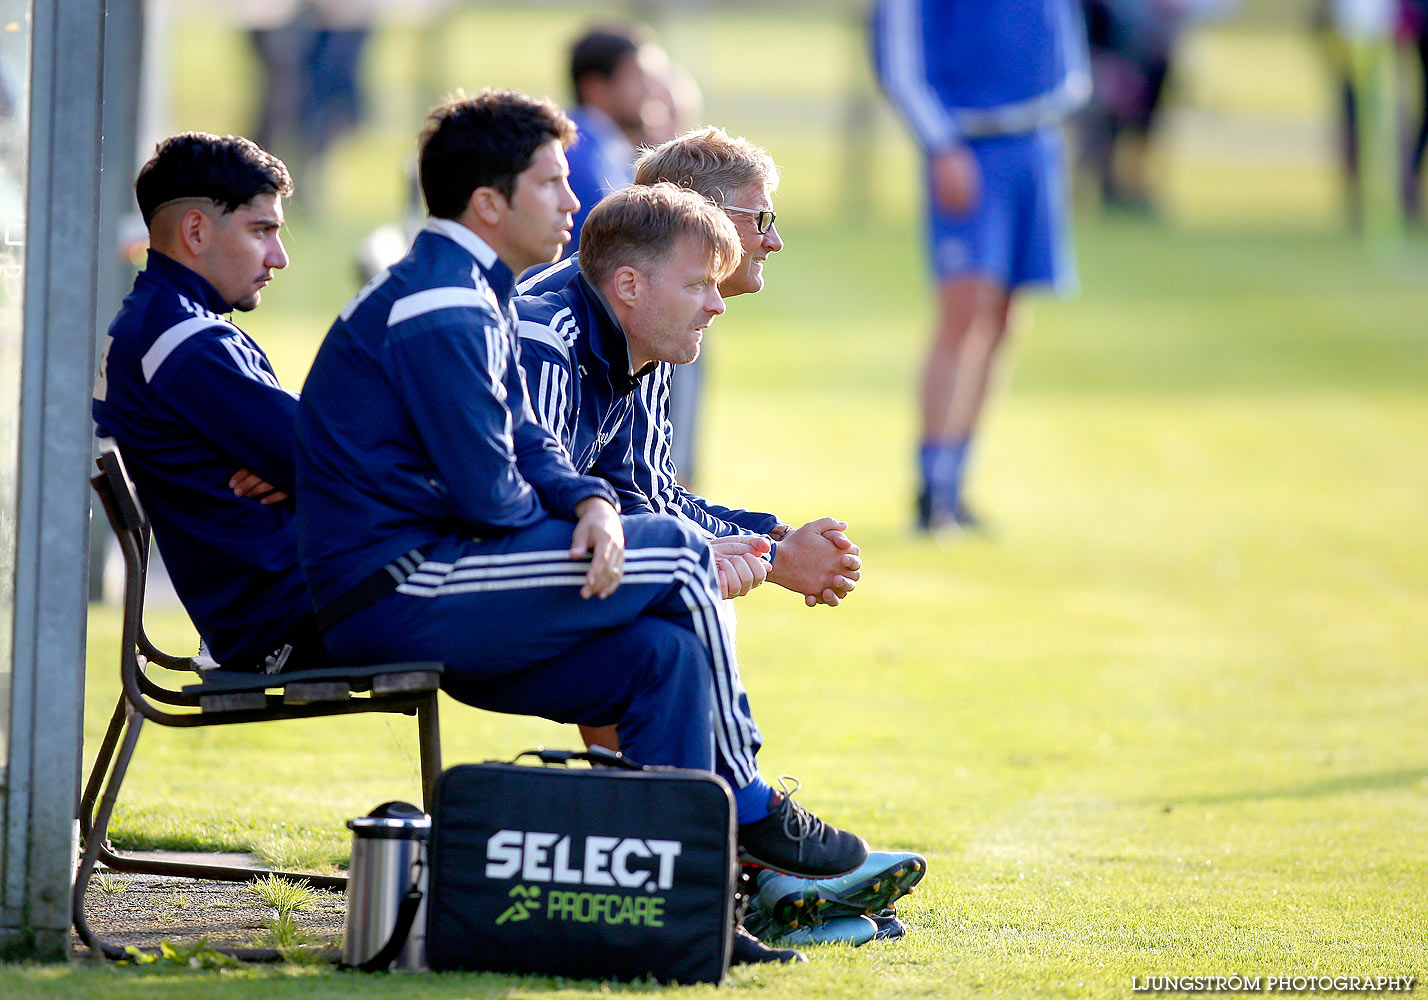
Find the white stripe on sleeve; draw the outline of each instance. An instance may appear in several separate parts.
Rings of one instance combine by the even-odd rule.
[[[926,80],[921,0],[883,0],[877,13],[882,27],[879,40],[881,65],[885,86],[927,148],[936,148],[950,144],[956,137],[956,131],[948,114]]]
[[[167,330],[156,339],[141,359],[141,369],[146,382],[151,382],[158,370],[171,354],[190,337],[207,329],[218,328],[228,331],[236,330],[236,328],[222,321],[204,316],[184,320]]]
[[[389,313],[387,326],[391,327],[425,313],[454,308],[475,308],[490,313],[491,301],[487,293],[476,289],[456,286],[449,286],[423,290],[394,301]]]
[[[569,350],[567,342],[561,333],[543,323],[523,320],[518,324],[518,334],[522,340],[528,340],[544,344],[555,350],[563,357],[569,358]]]

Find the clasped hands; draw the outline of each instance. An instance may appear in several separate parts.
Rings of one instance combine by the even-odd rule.
[[[792,530],[783,525],[773,533],[780,541],[772,567],[764,557],[771,549],[767,538],[756,534],[717,538],[711,541],[722,598],[740,597],[767,580],[801,594],[810,608],[820,603],[835,607],[854,590],[861,573],[860,549],[846,535],[847,523],[827,516]],[[624,537],[620,518],[611,505],[596,496],[583,500],[576,509],[578,519],[570,545],[571,558],[592,557],[580,596],[608,597],[619,585],[623,571]]]
[[[794,530],[783,524],[770,533],[779,543],[772,566],[764,557],[770,548],[766,539],[758,535],[728,536],[711,541],[719,574],[721,595],[727,599],[742,596],[766,580],[803,595],[807,606],[822,604],[837,606],[856,586],[861,574],[860,550],[846,534],[847,523],[831,517],[821,517]]]

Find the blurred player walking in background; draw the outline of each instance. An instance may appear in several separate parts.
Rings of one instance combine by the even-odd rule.
[[[1061,123],[1087,99],[1091,85],[1080,7],[1071,0],[879,0],[874,9],[874,55],[881,84],[914,132],[926,156],[932,262],[939,285],[939,316],[921,387],[922,438],[919,456],[918,528],[925,530],[979,525],[964,501],[963,484],[970,446],[1003,338],[1013,297],[1024,285],[1043,284],[1063,291],[1074,284]]]
[[[571,89],[577,105],[568,112],[577,129],[577,140],[569,150],[570,185],[581,204],[574,217],[568,253],[579,247],[579,234],[588,213],[605,195],[632,184],[635,148],[626,133],[639,130],[648,91],[647,78],[640,59],[640,41],[631,30],[615,27],[599,27],[586,32],[573,43],[570,54]]]
[[[677,134],[682,120],[702,103],[698,87],[685,70],[670,61],[663,49],[632,28],[622,26],[593,27],[571,44],[570,77],[576,105],[568,114],[577,127],[578,139],[569,152],[570,184],[582,205],[574,217],[570,241],[564,252],[573,253],[578,247],[583,223],[592,208],[605,196],[632,183],[636,145],[661,143]],[[691,483],[695,465],[698,420],[703,383],[703,367],[697,360],[678,375],[671,396],[673,447],[685,483]]]

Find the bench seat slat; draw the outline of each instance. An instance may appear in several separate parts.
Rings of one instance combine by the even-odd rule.
[[[410,662],[406,663],[324,668],[265,674],[217,669],[205,672],[201,683],[188,685],[181,690],[186,694],[205,696],[227,693],[252,692],[286,689],[295,684],[317,684],[344,683],[353,691],[377,690],[377,679],[382,678],[382,691],[432,690],[438,685],[443,666],[433,662]],[[417,674],[422,681],[395,681],[391,678]],[[425,682],[432,675],[436,676],[436,685]]]

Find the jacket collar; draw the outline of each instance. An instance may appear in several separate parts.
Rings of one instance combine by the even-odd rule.
[[[487,242],[473,231],[455,220],[436,218],[429,218],[424,230],[447,237],[467,251],[477,262],[485,273],[487,280],[503,306],[508,303],[514,288],[515,278],[511,271]]]
[[[594,335],[589,346],[608,366],[612,384],[618,393],[627,394],[638,388],[639,380],[653,371],[656,366],[655,362],[648,363],[638,372],[633,372],[627,337],[623,328],[603,294],[580,271],[576,280],[584,296],[590,304],[596,319]]]
[[[158,283],[174,290],[205,310],[215,314],[229,314],[234,309],[203,276],[159,251],[150,248],[147,252],[145,274]]]

